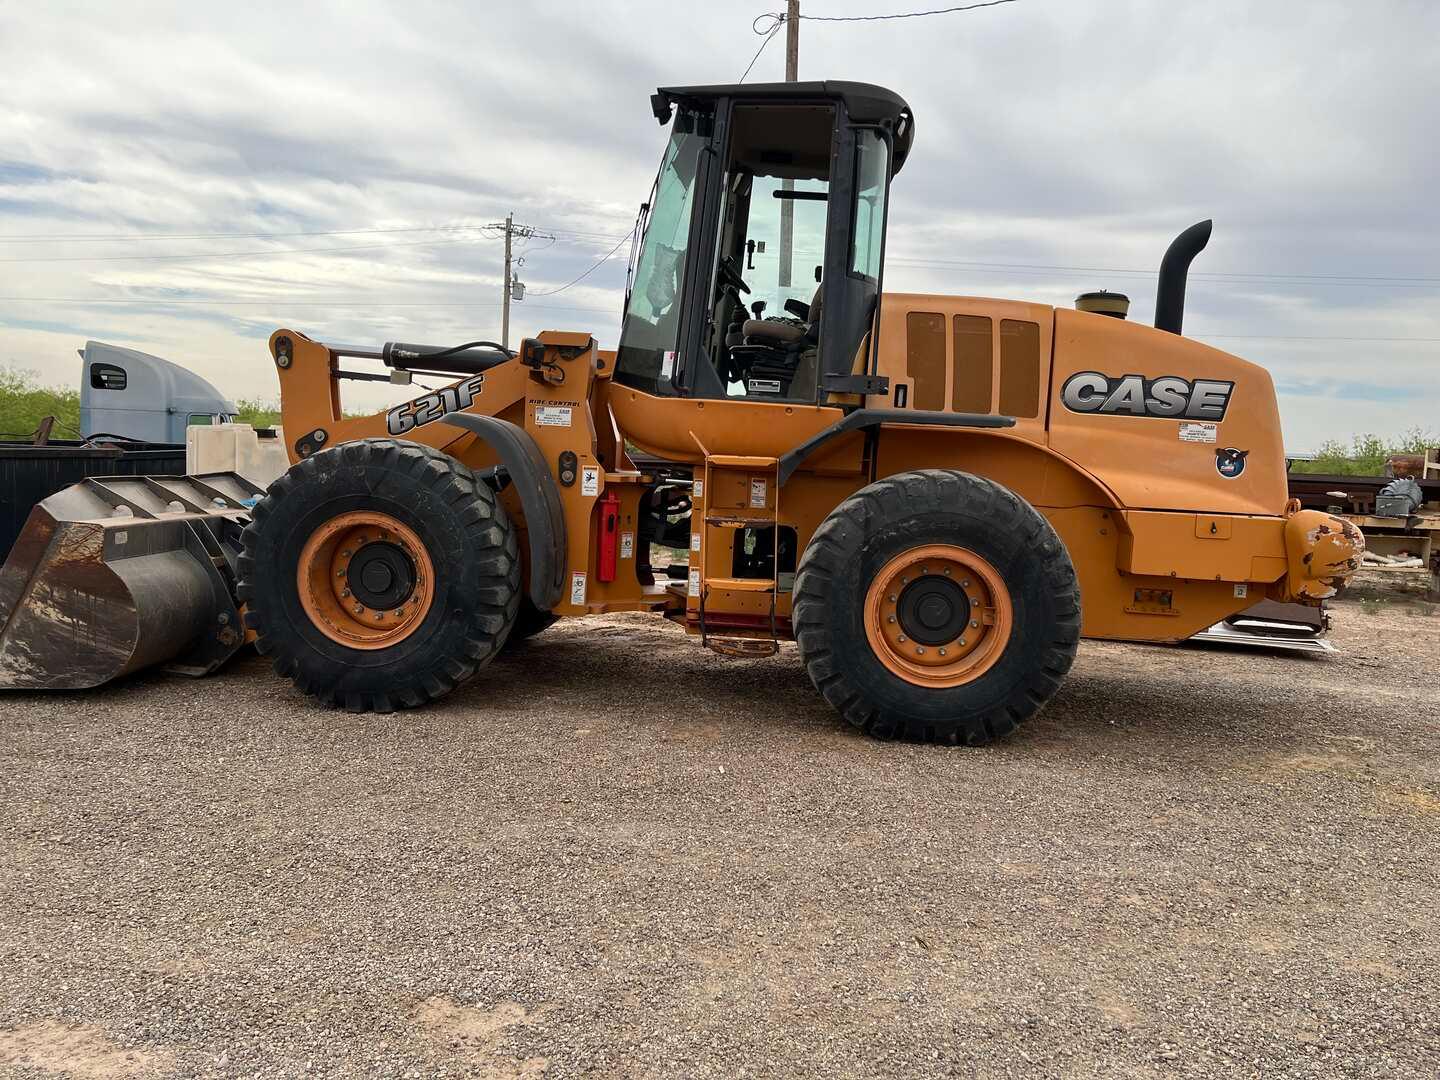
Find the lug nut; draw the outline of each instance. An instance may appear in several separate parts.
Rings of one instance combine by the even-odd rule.
[[[365,609],[364,609],[363,605],[356,604],[353,611],[357,614],[363,613]]]
[[[961,584],[962,588],[969,588],[971,583],[968,579],[966,580],[962,580]]]
[[[978,628],[979,624],[977,620],[971,620],[970,625],[973,628]]]
[[[893,615],[888,617],[888,623],[895,623],[897,618]]]
[[[888,599],[891,604],[897,602],[897,594],[890,594]]]
[[[907,639],[905,635],[901,634],[898,639],[899,642],[902,643],[906,642]]]
[[[948,577],[951,573],[951,568],[947,567],[943,569],[943,574]]]
[[[922,655],[926,652],[923,646],[917,646],[916,651],[917,655]]]
[[[947,650],[943,647],[939,649],[939,655],[943,657],[947,655]]]
[[[343,590],[341,594],[343,598],[349,598],[351,595],[351,591],[347,588]]]
[[[962,647],[966,645],[966,641],[963,637],[958,640],[958,645]]]

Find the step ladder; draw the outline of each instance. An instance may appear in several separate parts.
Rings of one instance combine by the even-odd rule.
[[[766,657],[779,652],[776,610],[780,588],[779,531],[779,461],[772,457],[706,454],[702,477],[703,486],[693,503],[700,530],[692,535],[690,558],[690,595],[698,599],[699,628],[702,645],[723,655],[735,657]],[[712,575],[706,570],[713,544],[715,550],[730,550],[725,532],[773,525],[772,575],[768,578],[741,578],[725,575]],[[713,607],[718,593],[759,599],[765,622],[763,627],[713,626],[706,609]]]

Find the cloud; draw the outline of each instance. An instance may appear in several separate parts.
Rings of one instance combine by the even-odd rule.
[[[237,397],[275,395],[264,339],[279,324],[337,341],[450,341],[499,335],[500,245],[482,230],[125,242],[37,237],[409,229],[493,222],[508,214],[565,238],[525,244],[520,274],[535,295],[575,278],[628,230],[652,180],[663,138],[646,101],[654,86],[734,80],[759,45],[741,8],[648,0],[504,5],[429,2],[230,5],[162,0],[142,6],[63,3],[0,8],[0,261],[0,359],[73,380],[75,347],[94,336],[180,359]],[[1186,332],[1269,366],[1279,387],[1288,444],[1303,451],[1336,431],[1406,429],[1440,416],[1439,154],[1430,128],[1440,91],[1440,10],[1419,0],[1397,0],[1383,10],[1332,0],[1182,5],[1156,0],[1093,5],[1024,0],[971,14],[867,24],[802,22],[801,76],[863,79],[897,88],[917,112],[917,147],[894,188],[887,282],[895,290],[1011,296],[1064,305],[1095,286],[1130,292],[1134,318],[1149,319],[1159,258],[1170,239],[1191,221],[1213,216],[1217,231],[1191,277]],[[567,292],[514,305],[514,333],[581,327],[615,341],[625,249]],[[751,79],[779,78],[783,43],[771,43]],[[863,0],[828,0],[825,14],[874,14]]]

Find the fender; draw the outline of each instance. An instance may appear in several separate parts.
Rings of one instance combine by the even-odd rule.
[[[853,431],[898,425],[976,428],[1000,428],[1013,427],[1016,422],[1014,417],[938,411],[860,408],[853,411],[835,423],[781,456],[779,460],[778,482],[782,487],[805,460],[824,445],[836,438]]]
[[[466,429],[494,450],[513,481],[523,509],[529,544],[530,568],[529,597],[539,610],[548,612],[560,602],[563,592],[567,537],[564,513],[558,487],[534,439],[521,427],[493,416],[464,413],[446,415],[444,423]]]

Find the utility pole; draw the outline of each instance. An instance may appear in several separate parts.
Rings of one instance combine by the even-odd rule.
[[[794,204],[792,199],[784,198],[781,205],[781,225],[778,282],[778,287],[789,288],[792,283]],[[786,54],[785,82],[798,82],[798,66],[800,7],[799,0],[788,0],[788,8],[785,20],[787,41]],[[784,179],[781,186],[783,191],[794,192],[794,180]]]
[[[492,223],[485,228],[504,230],[504,273],[502,285],[502,344],[508,349],[511,304],[512,300],[523,300],[525,286],[518,279],[513,267],[523,263],[523,259],[513,259],[512,238],[517,236],[523,239],[535,237],[554,240],[554,236],[527,225],[513,223],[513,211],[504,221]]]
[[[507,215],[504,225],[504,265],[503,286],[502,345],[508,349],[512,282],[512,249],[513,213]]]

